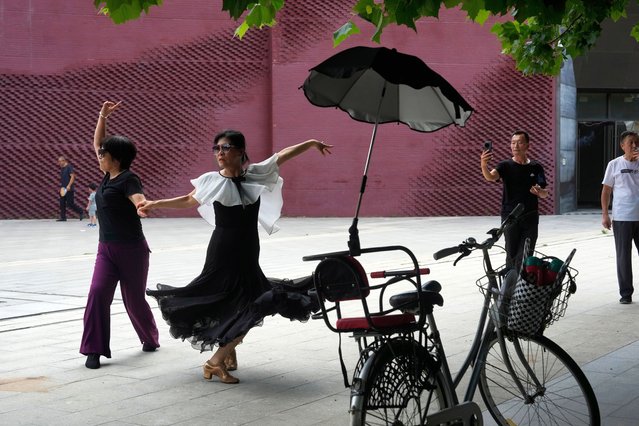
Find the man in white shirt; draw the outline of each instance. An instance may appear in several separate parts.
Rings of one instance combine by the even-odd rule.
[[[601,203],[602,211],[602,225],[607,229],[612,228],[614,235],[616,253],[617,273],[621,304],[632,304],[633,285],[632,262],[632,243],[639,251],[639,135],[632,131],[624,131],[620,137],[620,145],[625,155],[616,158],[608,163],[602,183]],[[608,212],[611,196],[614,192],[612,211],[612,221]]]

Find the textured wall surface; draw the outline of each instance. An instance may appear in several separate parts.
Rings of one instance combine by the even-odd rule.
[[[58,155],[68,156],[79,175],[75,201],[84,206],[90,183],[101,179],[91,147],[93,130],[102,100],[124,100],[124,107],[109,120],[109,132],[127,135],[137,143],[139,154],[132,168],[142,177],[147,198],[179,196],[192,190],[189,180],[216,167],[210,148],[213,134],[228,127],[245,132],[252,161],[260,161],[283,147],[314,137],[335,145],[332,156],[324,158],[312,151],[282,167],[286,215],[323,216],[351,216],[354,212],[373,125],[352,121],[344,111],[312,107],[299,89],[311,67],[336,52],[329,40],[334,29],[350,18],[349,0],[333,1],[330,9],[309,0],[288,2],[274,30],[252,31],[241,41],[231,37],[236,24],[218,10],[220,4],[206,0],[168,2],[138,21],[117,26],[95,12],[89,0],[0,0],[0,154],[4,160],[0,194],[0,218],[52,218],[57,215]],[[416,133],[403,125],[380,125],[361,211],[362,216],[498,214],[501,185],[484,182],[479,169],[479,155],[484,139],[493,139],[497,159],[509,157],[509,137],[513,129],[524,128],[532,134],[532,156],[544,164],[551,187],[554,183],[555,141],[554,81],[549,78],[520,76],[504,56],[489,28],[467,23],[462,12],[443,10],[439,19],[420,22],[417,33],[402,27],[385,32],[382,44],[420,57],[452,83],[476,110],[465,128],[450,127],[431,134]],[[340,49],[362,44],[372,45],[366,32],[347,41]],[[542,212],[551,214],[555,207],[551,198],[542,201]],[[196,215],[195,211],[164,211],[157,215]]]

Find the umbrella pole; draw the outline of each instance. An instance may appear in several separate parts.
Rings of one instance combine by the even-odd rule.
[[[361,255],[361,248],[357,226],[359,213],[364,192],[366,187],[367,179],[367,174],[376,137],[377,130],[382,103],[385,95],[386,87],[386,80],[384,83],[378,107],[372,135],[361,184],[355,216],[351,226],[349,229],[349,240],[348,242],[349,252],[351,256],[357,256]]]

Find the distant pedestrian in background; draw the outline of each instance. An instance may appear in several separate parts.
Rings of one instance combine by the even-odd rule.
[[[506,266],[518,270],[522,264],[525,239],[530,238],[529,256],[534,250],[538,234],[539,213],[538,208],[538,199],[547,197],[549,193],[543,167],[540,163],[528,158],[529,138],[527,132],[519,130],[512,133],[510,145],[512,158],[501,161],[492,171],[488,167],[488,162],[493,158],[492,149],[483,150],[480,158],[482,174],[486,180],[494,182],[502,180],[503,184],[501,215],[503,221],[519,203],[523,203],[525,208],[519,220],[505,230],[504,235],[506,254]]]
[[[632,295],[634,291],[632,267],[632,243],[639,251],[639,151],[639,137],[637,133],[632,131],[625,131],[620,136],[620,146],[625,154],[610,161],[607,166],[602,183],[601,203],[602,213],[602,224],[604,228],[613,230],[616,254],[617,274],[621,304],[632,304]],[[608,211],[612,194],[612,221]]]
[[[90,183],[89,187],[91,191],[87,199],[88,199],[86,210],[88,214],[90,222],[87,226],[92,227],[96,227],[96,214],[97,206],[95,198],[96,194],[97,185],[94,183]]]
[[[57,221],[66,221],[66,212],[67,206],[77,213],[78,213],[80,221],[83,219],[83,210],[74,203],[75,182],[76,176],[73,167],[64,156],[59,156],[57,161],[61,169],[60,174],[60,182],[59,199],[60,213]]]

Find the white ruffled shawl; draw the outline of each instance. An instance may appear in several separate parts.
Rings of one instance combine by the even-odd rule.
[[[269,158],[259,163],[249,165],[244,176],[246,180],[241,183],[244,197],[244,204],[254,204],[261,196],[260,208],[257,220],[270,235],[280,229],[275,223],[280,217],[283,204],[282,191],[283,181],[279,174],[279,168],[277,164],[278,155],[274,154]],[[229,178],[224,177],[217,171],[206,173],[190,181],[195,188],[194,198],[200,203],[198,211],[203,218],[214,227],[215,225],[215,214],[213,204],[216,200],[225,206],[242,205],[242,200],[235,183]]]

